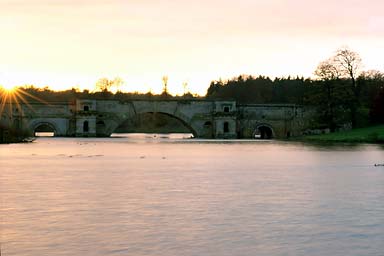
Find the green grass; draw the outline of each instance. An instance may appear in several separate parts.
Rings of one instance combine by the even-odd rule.
[[[363,128],[354,129],[349,131],[331,133],[327,134],[318,135],[304,136],[304,140],[312,141],[327,142],[337,142],[360,143],[384,143],[384,125],[377,125],[379,126],[374,126]]]

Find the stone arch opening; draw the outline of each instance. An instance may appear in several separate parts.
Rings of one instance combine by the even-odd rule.
[[[253,138],[254,137],[256,139],[272,139],[274,136],[273,128],[269,125],[265,124],[261,124],[257,126],[255,130]]]
[[[18,130],[19,129],[21,128],[21,123],[19,119],[17,118],[16,117],[13,121],[13,127]]]
[[[35,125],[34,125],[33,129],[33,133],[35,137],[52,137],[57,136],[57,131],[54,125],[50,123],[46,122],[42,122]]]
[[[177,116],[168,113],[160,112],[145,112],[136,114],[133,118],[127,119],[120,123],[120,125],[115,129],[113,133],[175,133],[179,133],[190,134],[194,137],[196,137],[197,133],[194,128],[181,118]]]
[[[213,130],[213,125],[211,121],[206,121],[203,126],[204,134],[203,133],[204,138],[212,138],[214,137]]]
[[[105,136],[106,132],[106,125],[104,121],[102,120],[98,120],[96,123],[96,134],[98,137],[102,137]]]
[[[83,131],[84,133],[89,132],[89,122],[88,121],[84,121],[83,124]]]
[[[224,133],[228,133],[230,131],[229,126],[229,122],[224,122],[223,125],[223,131]]]

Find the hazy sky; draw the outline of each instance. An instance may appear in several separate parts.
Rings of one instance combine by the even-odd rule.
[[[124,89],[132,91],[146,91],[161,92],[162,75],[168,75],[170,92],[182,93],[182,82],[188,82],[189,91],[205,94],[211,80],[224,79],[243,74],[278,76],[298,75],[311,76],[318,63],[332,55],[337,48],[346,45],[361,55],[365,69],[376,69],[384,71],[384,0],[316,0],[176,0],[161,1],[157,0],[0,0],[0,84],[19,84],[32,83],[39,86],[47,85],[56,89],[76,87],[93,89],[97,78],[120,76],[126,83]]]

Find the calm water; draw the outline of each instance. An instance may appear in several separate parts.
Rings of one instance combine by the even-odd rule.
[[[376,145],[320,147],[295,143],[267,141],[212,141],[180,139],[175,136],[137,135],[104,139],[88,138],[39,138],[34,143],[24,144],[0,145],[1,237],[1,256],[85,255],[89,256],[114,255],[181,255],[340,255],[384,255],[384,167],[374,167],[374,163],[384,163],[384,148]]]

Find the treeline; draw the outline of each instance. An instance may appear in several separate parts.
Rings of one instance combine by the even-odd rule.
[[[18,89],[22,91],[24,96],[29,102],[33,101],[60,102],[66,102],[78,99],[113,100],[127,101],[132,100],[151,100],[174,99],[201,99],[205,98],[195,95],[190,94],[192,93],[187,93],[181,96],[173,96],[167,93],[157,94],[150,93],[128,92],[123,92],[119,91],[115,93],[113,93],[107,90],[100,91],[96,91],[92,92],[88,90],[80,91],[74,88],[68,90],[60,91],[54,91],[48,88],[38,88],[31,85],[29,86],[25,86]]]
[[[350,80],[346,79],[338,79],[326,81],[312,79],[300,77],[293,78],[289,77],[272,79],[265,76],[254,77],[249,75],[243,75],[226,81],[213,81],[207,90],[206,99],[229,100],[235,100],[239,103],[244,104],[249,104],[253,103],[262,104],[294,104],[316,106],[319,117],[327,118],[328,113],[327,107],[330,103],[334,106],[333,113],[343,119],[347,119],[346,115],[339,112],[348,112],[348,108],[351,103],[352,93],[349,89]],[[365,74],[358,77],[357,82],[361,88],[359,100],[359,111],[364,113],[366,119],[371,113],[370,120],[374,123],[379,123],[384,122],[384,104],[384,76],[367,76]],[[332,87],[332,99],[328,99],[328,87]],[[346,121],[344,120],[337,120],[340,122]]]
[[[231,100],[235,100],[240,103],[244,104],[251,103],[257,103],[261,104],[272,103],[281,103],[304,104],[308,101],[306,99],[315,89],[312,80],[301,77],[291,78],[292,77],[284,78],[276,78],[272,80],[271,78],[264,76],[255,77],[250,75],[241,75],[226,81],[219,80],[219,81],[212,81],[207,91],[206,98],[210,99]]]
[[[168,76],[163,76],[163,90],[161,94],[154,94],[151,92],[144,93],[134,92],[123,92],[119,89],[124,82],[121,78],[117,77],[113,79],[101,78],[96,82],[95,91],[83,90],[81,93],[79,89],[74,88],[62,91],[53,91],[48,87],[42,88],[38,88],[32,85],[26,85],[19,89],[21,94],[28,98],[29,101],[39,101],[60,102],[64,102],[79,99],[111,100],[127,101],[132,100],[153,100],[176,99],[174,100],[183,99],[201,99],[205,98],[198,95],[194,95],[186,91],[186,83],[183,84],[185,93],[181,96],[174,96],[168,93],[167,87],[168,81]],[[112,93],[111,91],[113,87],[118,92]]]

